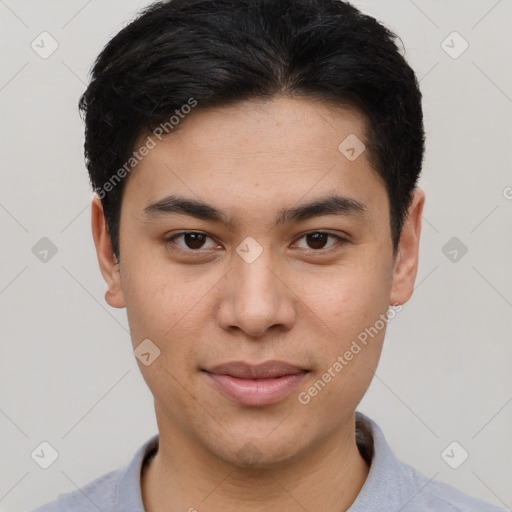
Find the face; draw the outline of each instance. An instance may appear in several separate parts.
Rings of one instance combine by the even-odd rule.
[[[365,141],[364,121],[355,112],[304,99],[279,97],[269,101],[251,101],[202,111],[198,109],[181,122],[179,130],[163,138],[137,166],[125,184],[120,225],[120,265],[114,265],[98,199],[93,202],[93,229],[101,268],[108,285],[107,300],[114,307],[126,307],[134,349],[146,340],[146,364],[138,363],[153,396],[161,437],[166,432],[231,464],[268,466],[301,458],[350,425],[356,407],[368,387],[380,357],[388,307],[409,299],[415,276],[422,199],[417,191],[396,260],[393,256],[387,194],[383,184],[371,167],[365,150],[354,159],[361,146],[338,146],[349,136]]]

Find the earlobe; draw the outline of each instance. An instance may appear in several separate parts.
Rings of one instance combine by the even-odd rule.
[[[113,252],[111,240],[109,235],[101,201],[98,195],[94,194],[91,205],[91,222],[92,232],[100,270],[107,286],[107,290],[105,293],[105,299],[111,307],[121,308],[125,307],[125,302],[121,286],[120,272],[118,263]]]
[[[421,230],[421,219],[425,198],[424,192],[420,189],[416,188],[413,194],[413,198],[409,208],[407,217],[404,223],[400,239],[393,275],[393,284],[390,299],[390,305],[394,305],[403,304],[409,300],[413,292],[415,279],[417,274],[419,257],[419,246]]]

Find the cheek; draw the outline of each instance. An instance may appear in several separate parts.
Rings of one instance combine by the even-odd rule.
[[[190,339],[190,332],[193,332],[193,324],[198,322],[193,313],[197,310],[197,293],[192,292],[186,287],[182,289],[183,283],[155,270],[147,272],[125,272],[122,291],[125,295],[127,314],[133,348],[147,338],[158,347],[159,353],[152,363],[147,366],[138,361],[138,366],[147,385],[159,406],[166,403],[167,415],[173,415],[179,410],[181,415],[190,407],[193,390],[188,387],[189,378],[196,370],[197,363],[194,353],[194,345]],[[174,419],[180,422],[179,415]]]
[[[141,337],[164,341],[167,337],[172,338],[175,332],[180,330],[187,321],[188,315],[202,293],[202,287],[191,277],[184,276],[176,269],[154,256],[159,251],[153,250],[141,250],[133,251],[125,250],[121,265],[121,285],[126,304],[127,314],[134,344]]]
[[[320,320],[336,335],[340,336],[344,340],[356,336],[363,329],[372,325],[387,311],[392,287],[392,266],[391,259],[383,261],[382,256],[361,255],[358,261],[345,266],[341,266],[319,280],[313,277],[302,282],[301,291],[304,302],[316,312]]]
[[[357,263],[341,268],[316,288],[314,293],[310,292],[306,299],[318,315],[321,330],[325,335],[316,337],[317,355],[314,378],[308,384],[304,397],[306,401],[312,399],[310,404],[317,414],[325,416],[326,411],[347,411],[355,408],[368,388],[379,361],[386,328],[386,320],[392,283],[392,264],[376,254],[365,257],[363,253]],[[328,417],[322,417],[325,422],[332,421]]]
[[[200,300],[212,286],[180,275],[168,265],[144,263],[144,259],[138,256],[130,260],[129,256],[123,260],[122,285],[132,343],[134,349],[144,340],[149,339],[159,348],[159,356],[149,367],[139,363],[139,367],[146,382],[156,398],[162,390],[174,389],[173,397],[179,395],[179,391],[189,376],[197,370],[197,358],[195,354],[197,343],[196,335],[199,326],[207,321],[206,302]]]
[[[387,324],[385,320],[388,309],[386,290],[377,291],[373,288],[373,293],[367,293],[362,289],[357,293],[349,294],[339,301],[337,305],[326,301],[324,305],[324,318],[330,319],[330,332],[324,337],[318,337],[317,362],[314,373],[299,397],[299,403],[306,407],[311,415],[315,417],[327,430],[336,428],[339,422],[346,419],[347,411],[354,411],[371,383],[380,358]]]
[[[171,293],[169,286],[165,283],[153,281],[154,276],[139,274],[135,275],[128,272],[123,275],[122,286],[126,304],[127,315],[133,342],[136,345],[139,338],[148,338],[156,341],[160,339],[179,321],[180,307],[183,307],[183,303],[176,300],[175,294]]]

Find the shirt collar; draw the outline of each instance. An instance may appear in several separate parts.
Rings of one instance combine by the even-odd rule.
[[[386,440],[382,431],[375,422],[360,412],[356,412],[356,425],[359,421],[369,430],[373,444],[373,453],[368,476],[356,499],[347,512],[365,512],[381,510],[383,502],[388,510],[397,510],[413,498],[415,494],[414,489],[406,473],[407,466],[396,458]]]
[[[147,456],[152,452],[158,448],[159,437],[157,433],[145,443],[136,453],[130,463],[122,474],[118,483],[117,494],[115,500],[115,505],[114,510],[122,510],[128,512],[145,512],[142,501],[141,484],[141,472],[143,464]]]

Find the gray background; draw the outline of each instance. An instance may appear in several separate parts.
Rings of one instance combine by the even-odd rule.
[[[146,3],[133,0],[0,0],[0,34],[2,53],[0,71],[1,166],[0,217],[2,249],[0,253],[1,374],[0,415],[0,511],[23,511],[55,498],[57,492],[72,491],[100,475],[127,463],[141,444],[156,432],[152,401],[132,354],[125,312],[108,307],[103,298],[105,287],[98,268],[90,231],[90,191],[82,153],[83,127],[77,112],[77,100],[84,89],[89,68],[104,44]],[[512,312],[512,194],[511,151],[512,131],[511,2],[506,0],[452,1],[413,0],[375,1],[353,2],[400,34],[409,60],[421,81],[427,134],[427,153],[421,185],[427,193],[417,288],[412,299],[389,325],[383,356],[374,381],[359,409],[378,421],[396,454],[431,478],[451,483],[468,493],[504,507],[512,508],[512,376],[510,372]],[[51,444],[60,456],[48,469],[42,469],[30,456],[43,440]],[[46,59],[31,48],[32,40],[48,52],[52,41],[38,37],[47,30],[60,46]],[[42,252],[47,245],[46,236],[57,248],[56,254]],[[452,441],[459,443],[447,458],[441,454]],[[461,462],[465,449],[470,457],[456,469],[449,467]]]

